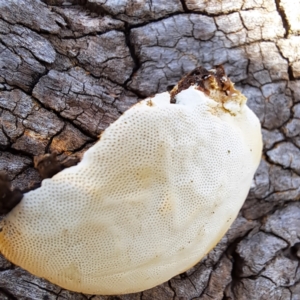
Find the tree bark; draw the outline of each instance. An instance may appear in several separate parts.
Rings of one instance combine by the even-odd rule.
[[[149,0],[132,1],[92,0],[0,0],[0,169],[7,173],[14,187],[27,191],[42,180],[33,166],[33,156],[57,151],[60,160],[82,153],[92,145],[103,130],[133,104],[146,97],[170,89],[186,73],[200,65],[208,68],[218,64],[223,64],[229,76],[248,98],[248,104],[259,117],[263,128],[264,154],[248,197],[238,217],[224,238],[202,261],[190,270],[157,287],[137,294],[117,296],[83,295],[64,290],[13,265],[0,256],[0,299],[54,299],[133,300],[138,299],[187,300],[300,299],[300,202],[300,123],[300,5],[298,0],[221,0],[171,0],[167,1]]]

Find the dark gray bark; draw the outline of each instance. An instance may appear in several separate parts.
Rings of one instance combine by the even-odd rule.
[[[95,300],[114,299],[134,300],[139,299],[198,299],[231,300],[256,299],[300,299],[300,271],[299,267],[300,217],[300,144],[300,6],[299,1],[281,0],[211,0],[130,1],[96,0],[50,0],[42,2],[37,0],[0,0],[0,169],[5,170],[14,186],[26,191],[42,180],[33,166],[33,156],[56,151],[61,159],[82,153],[96,141],[98,135],[130,106],[145,97],[172,87],[186,73],[199,65],[207,67],[223,63],[229,76],[248,98],[248,104],[259,117],[263,127],[264,154],[248,198],[237,219],[221,242],[194,268],[153,289],[138,294],[113,297],[77,294],[62,289],[15,266],[0,257],[0,299],[91,299]]]

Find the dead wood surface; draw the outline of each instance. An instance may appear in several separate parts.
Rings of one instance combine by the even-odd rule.
[[[296,0],[172,0],[165,1],[153,0],[46,0],[0,0],[0,169],[6,171],[14,186],[26,191],[41,179],[33,167],[33,156],[56,151],[61,159],[83,152],[97,140],[97,136],[125,110],[140,99],[171,88],[183,75],[199,65],[209,68],[217,64],[223,64],[229,76],[248,98],[248,103],[260,119],[263,127],[264,155],[246,203],[230,230],[213,251],[192,269],[155,288],[137,294],[118,296],[83,295],[66,291],[11,264],[0,256],[0,299],[61,300],[65,299],[122,300],[154,299],[169,300],[230,300],[300,300],[299,244],[300,240],[300,152],[300,2]]]

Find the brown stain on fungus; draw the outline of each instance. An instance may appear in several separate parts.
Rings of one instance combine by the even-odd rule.
[[[238,97],[242,94],[234,88],[234,85],[231,81],[226,75],[223,65],[218,65],[209,71],[201,66],[198,67],[183,77],[176,86],[172,89],[170,93],[171,99],[171,103],[177,103],[175,98],[177,94],[191,86],[195,86],[197,90],[201,91],[214,100],[219,103],[224,104],[229,98],[234,97]]]

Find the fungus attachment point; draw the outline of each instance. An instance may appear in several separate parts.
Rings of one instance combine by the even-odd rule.
[[[20,190],[16,189],[12,191],[10,183],[7,177],[4,173],[0,172],[0,215],[6,214],[12,210],[19,203],[23,197],[23,195]]]
[[[245,104],[247,98],[234,88],[234,85],[228,77],[226,76],[225,71],[222,65],[217,65],[214,69],[208,70],[200,66],[182,78],[176,86],[172,89],[170,93],[171,97],[171,102],[174,103],[175,101],[176,95],[192,86],[201,91],[211,98],[217,102],[219,107],[226,110],[232,114],[236,114],[240,110],[241,106]]]
[[[79,162],[79,158],[75,157],[69,157],[67,158],[63,161],[62,162],[57,159],[57,154],[58,153],[54,152],[50,154],[41,155],[37,156],[34,157],[34,166],[38,171],[41,177],[44,179],[53,177],[56,174],[64,169],[75,165]]]
[[[133,106],[103,132],[99,141],[86,152],[78,165],[67,169],[42,182],[41,187],[25,194],[23,200],[2,220],[0,236],[0,250],[9,260],[33,273],[70,290],[92,294],[120,294],[138,292],[162,283],[192,267],[215,246],[225,233],[237,215],[247,195],[252,179],[261,157],[262,145],[261,130],[259,120],[247,106],[245,97],[233,88],[222,67],[208,71],[199,67],[182,80],[172,91],[156,95]],[[176,104],[170,104],[171,96]]]
[[[43,179],[52,177],[63,169],[61,165],[57,159],[57,155],[54,151],[54,153],[36,156],[34,158],[34,166],[38,171],[40,175]]]

